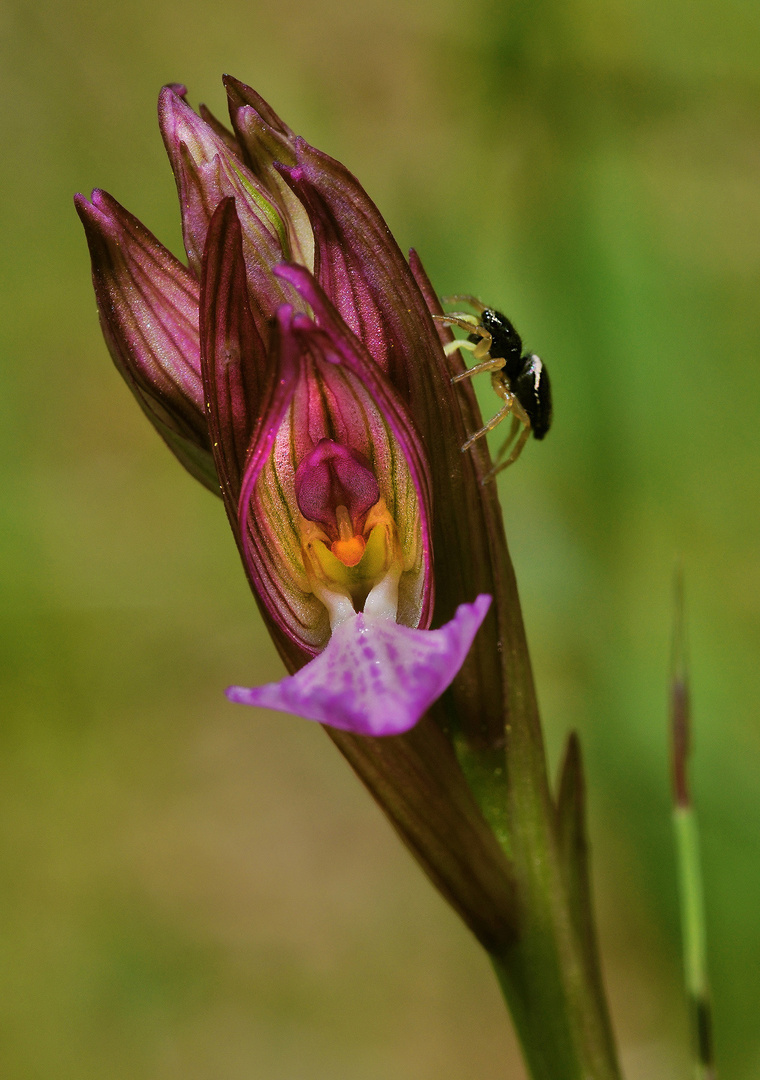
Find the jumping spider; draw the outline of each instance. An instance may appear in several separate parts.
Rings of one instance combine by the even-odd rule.
[[[543,439],[550,427],[552,415],[551,392],[548,373],[540,358],[534,354],[524,354],[520,335],[506,316],[469,295],[459,295],[443,299],[445,303],[464,302],[476,310],[478,317],[461,311],[434,317],[446,325],[459,327],[468,333],[468,339],[452,341],[443,347],[447,356],[461,349],[471,351],[477,363],[471,368],[453,377],[454,383],[490,370],[493,389],[505,404],[481,429],[470,436],[461,448],[464,452],[511,414],[512,422],[509,434],[496,456],[494,466],[481,481],[486,484],[518,458],[531,432],[537,440]]]

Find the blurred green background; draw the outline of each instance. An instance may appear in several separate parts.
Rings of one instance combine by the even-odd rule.
[[[685,570],[697,734],[694,785],[702,826],[718,1060],[725,1077],[748,1080],[760,1074],[760,726],[757,709],[760,638],[760,304],[760,13],[750,0],[536,0],[530,2],[367,0],[88,2],[7,0],[1,9],[2,219],[0,609],[0,1074],[6,1080],[492,1080],[524,1076],[486,960],[401,847],[346,765],[314,724],[228,706],[221,691],[230,682],[268,681],[280,670],[247,591],[221,505],[182,472],[144,420],[110,363],[97,326],[86,247],[70,196],[98,185],[110,191],[177,252],[181,246],[175,190],[155,122],[155,99],[162,82],[186,81],[192,99],[223,115],[222,71],[252,83],[299,133],[347,163],[379,204],[403,247],[416,246],[440,292],[472,291],[508,313],[552,370],[556,427],[499,479],[555,769],[563,733],[577,726],[587,753],[596,884],[607,979],[628,1080],[688,1076],[667,778],[666,695],[673,567],[680,556]],[[496,404],[484,379],[483,409]]]

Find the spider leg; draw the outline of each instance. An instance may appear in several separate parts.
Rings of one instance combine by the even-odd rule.
[[[493,480],[496,476],[510,465],[514,463],[520,455],[529,436],[531,428],[525,427],[523,431],[516,443],[512,452],[506,460],[495,465],[483,478],[481,482],[484,485]]]
[[[447,326],[451,326],[455,325],[469,333],[478,333],[480,325],[476,317],[467,313],[458,312],[454,312],[449,314],[432,316],[435,321],[443,322]]]
[[[509,393],[509,397],[504,396],[505,404],[481,429],[470,436],[461,448],[462,452],[466,452],[479,439],[495,428],[504,419],[511,413],[517,400]]]
[[[496,461],[491,469],[483,478],[481,482],[484,485],[494,479],[495,476],[517,460],[520,455],[531,432],[531,425],[529,417],[515,397],[512,404],[513,420],[512,430],[496,456]],[[506,460],[501,460],[508,451],[517,429],[516,425],[522,423],[523,429]]]
[[[497,463],[504,457],[508,449],[512,443],[521,427],[521,421],[515,411],[514,406],[512,407],[510,431],[507,436],[495,457]]]
[[[477,345],[467,340],[458,339],[454,339],[443,346],[444,350],[444,354],[448,357],[452,355],[457,351],[461,349],[474,352],[477,347]]]
[[[442,302],[446,306],[457,303],[465,303],[471,306],[480,314],[485,310],[486,306],[477,298],[469,294],[457,294],[441,298]]]
[[[491,370],[490,366],[484,367],[483,364],[490,365],[497,361],[500,358],[493,358],[490,353],[493,343],[492,335],[481,327],[479,327],[477,332],[481,334],[481,340],[477,344],[473,352],[473,359],[484,362],[478,364],[472,371],[476,373],[483,370]],[[503,362],[499,360],[500,365]]]
[[[461,315],[457,314],[450,316],[432,316],[446,325],[455,325],[462,329],[467,330],[469,335],[479,335],[481,340],[476,343],[468,340],[454,340],[444,345],[444,354],[450,356],[459,349],[471,351],[475,360],[484,362],[453,378],[453,382],[484,371],[497,370],[504,366],[504,360],[491,358],[490,352],[493,342],[492,335],[479,324],[473,316]]]
[[[494,372],[501,370],[505,365],[505,360],[502,358],[489,358],[489,359],[453,377],[451,381],[455,383],[478,374],[489,371]],[[473,347],[474,358],[477,358],[480,345]]]

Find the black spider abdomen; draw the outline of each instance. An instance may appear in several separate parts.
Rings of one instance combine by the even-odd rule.
[[[511,389],[529,417],[534,437],[539,440],[543,439],[551,426],[552,412],[551,387],[548,372],[538,356],[534,354],[523,357],[523,369],[518,377],[511,381]]]

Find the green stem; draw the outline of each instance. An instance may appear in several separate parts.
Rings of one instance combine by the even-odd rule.
[[[512,832],[512,853],[518,886],[519,932],[514,942],[492,961],[524,1051],[525,1058],[533,1080],[619,1080],[620,1076],[602,985],[593,933],[585,934],[584,927],[593,927],[585,852],[585,835],[576,834],[571,850],[563,852],[557,814],[543,771],[544,783],[522,783],[513,775],[511,789],[512,801],[518,800],[521,828]]]
[[[507,731],[507,746],[500,751],[469,752],[461,742],[457,746],[460,762],[483,813],[509,860],[516,893],[514,932],[505,946],[491,953],[492,963],[516,1029],[532,1080],[619,1080],[620,1074],[604,993],[594,927],[585,824],[585,794],[579,742],[574,734],[569,740],[556,805],[550,790],[528,659],[524,659],[521,682],[526,692],[517,699]],[[511,686],[521,685],[515,677]]]
[[[466,754],[457,746],[460,762],[482,811],[509,858],[515,894],[513,933],[506,945],[491,954],[492,963],[515,1026],[532,1080],[621,1080],[604,992],[595,938],[585,833],[583,783],[577,739],[568,749],[558,803],[552,799],[532,671],[514,572],[508,555],[500,508],[492,485],[484,487],[483,504],[490,516],[488,532],[496,579],[497,651],[501,662],[505,737],[503,746],[486,748],[473,745]]]
[[[676,845],[683,945],[685,985],[691,1014],[695,1060],[694,1073],[696,1080],[711,1080],[714,1076],[711,1009],[707,972],[704,903],[696,814],[690,806],[675,806],[673,817]]]

